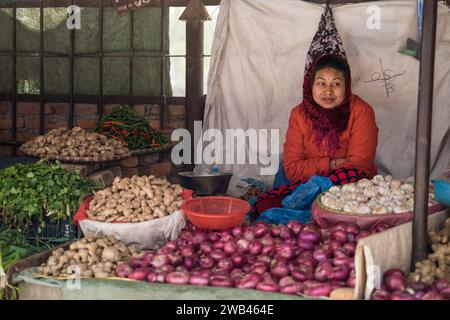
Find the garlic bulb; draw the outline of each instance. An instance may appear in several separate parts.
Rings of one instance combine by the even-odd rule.
[[[365,178],[357,182],[357,186],[364,189],[368,187],[373,186],[373,182]]]
[[[372,212],[371,208],[364,204],[360,204],[356,210],[356,213],[363,214],[371,214]]]
[[[392,175],[387,175],[384,177],[384,181],[389,182],[393,181],[394,179]]]
[[[341,193],[341,188],[340,188],[337,186],[332,186],[329,190],[328,188],[328,192],[331,193]]]
[[[373,208],[372,209],[372,213],[375,214],[386,214],[388,213],[388,209],[386,207],[381,205],[378,205]]]
[[[401,213],[404,213],[409,211],[409,208],[405,205],[401,205],[399,206],[395,206],[393,211],[395,211],[393,212],[397,214]]]
[[[396,179],[395,179],[391,181],[389,185],[392,188],[400,188],[402,184],[401,181],[400,181]]]
[[[391,194],[391,191],[389,187],[385,186],[379,186],[378,189],[378,193],[383,196],[387,196]]]
[[[405,184],[402,184],[400,188],[405,191],[415,192],[414,191],[414,186],[412,184],[408,183],[403,183]]]
[[[378,193],[378,187],[376,186],[371,186],[364,189],[364,195],[368,197],[375,197]]]
[[[383,176],[379,175],[375,175],[373,179],[372,178],[373,183],[377,185],[381,182],[384,182],[384,180]]]
[[[346,184],[342,186],[342,192],[356,192],[357,190],[356,185],[354,184]]]
[[[358,202],[354,201],[350,201],[346,203],[345,204],[343,207],[343,211],[349,213],[355,213],[359,206]]]

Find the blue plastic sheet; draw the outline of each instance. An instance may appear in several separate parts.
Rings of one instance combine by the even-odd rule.
[[[282,200],[282,204],[284,208],[298,210],[307,210],[311,208],[313,202],[319,194],[329,189],[333,185],[330,179],[326,177],[318,176],[313,176],[305,183],[298,186],[291,194],[287,196]]]
[[[286,224],[290,220],[295,220],[305,224],[311,220],[311,205],[319,194],[326,191],[333,185],[330,179],[326,177],[314,176],[305,183],[298,186],[289,196],[285,197],[282,201],[283,208],[272,208],[264,211],[255,221],[261,221],[272,224]]]
[[[257,222],[260,221],[270,224],[287,224],[291,220],[295,220],[302,223],[308,223],[311,219],[311,210],[296,210],[281,208],[275,207],[277,208],[272,208],[264,211],[256,220]]]

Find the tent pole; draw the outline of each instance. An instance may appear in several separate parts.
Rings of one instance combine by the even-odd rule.
[[[427,254],[427,222],[430,155],[431,129],[433,93],[434,58],[435,54],[435,40],[437,13],[437,1],[424,1],[423,14],[423,34],[421,42],[421,52],[419,82],[418,107],[417,114],[416,141],[415,169],[414,208],[413,235],[413,247],[411,269],[414,269],[415,263],[426,258]]]

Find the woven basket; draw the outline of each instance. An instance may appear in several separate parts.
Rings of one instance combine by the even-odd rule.
[[[132,155],[141,155],[159,152],[169,150],[175,146],[178,142],[172,142],[163,145],[159,147],[149,148],[133,150],[129,150]]]
[[[19,151],[25,155],[32,157],[43,159],[54,160],[58,160],[63,162],[78,163],[95,163],[115,161],[122,160],[131,156],[132,154],[129,152],[125,154],[112,157],[101,156],[89,157],[75,157],[71,156],[51,155],[46,156],[29,153],[19,147]]]

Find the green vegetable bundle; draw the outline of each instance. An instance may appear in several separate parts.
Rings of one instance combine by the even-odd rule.
[[[107,137],[122,141],[128,146],[129,150],[134,150],[160,147],[168,143],[168,138],[150,126],[146,119],[141,116],[134,110],[127,106],[122,106],[115,109],[109,114],[103,117],[96,126],[96,132],[106,135]]]
[[[43,246],[33,246],[28,243],[25,235],[17,230],[12,230],[2,229],[0,232],[0,300],[5,299],[5,290],[8,286],[12,291],[13,299],[17,293],[17,289],[10,285],[7,281],[6,273],[11,266],[21,260],[31,255],[51,248],[51,246],[47,244]]]
[[[47,164],[44,159],[33,164],[17,164],[0,170],[0,220],[4,227],[13,228],[24,231],[28,231],[33,221],[37,221],[41,229],[45,226],[44,213],[50,222],[54,222],[60,220],[69,218],[76,210],[87,194],[92,193],[97,187],[92,183],[82,178],[79,173],[70,172],[60,167],[59,163]]]

